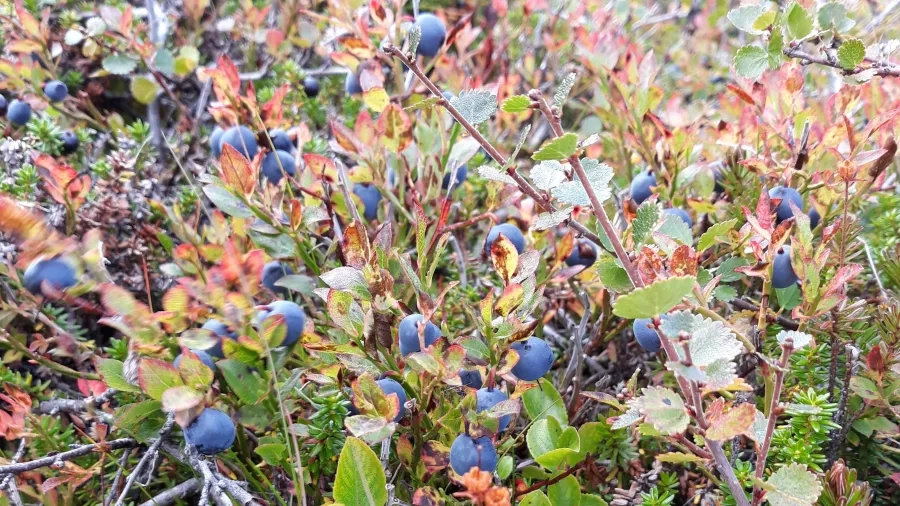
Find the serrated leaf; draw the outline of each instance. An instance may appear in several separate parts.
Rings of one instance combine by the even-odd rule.
[[[846,6],[839,2],[829,2],[819,7],[817,15],[820,28],[824,30],[832,29],[840,33],[852,28],[855,22],[847,17],[847,11]]]
[[[545,230],[555,227],[569,218],[571,212],[571,208],[560,210],[550,213],[543,213],[538,216],[531,228],[538,231]]]
[[[748,45],[739,48],[735,55],[734,62],[735,70],[740,76],[754,80],[760,77],[769,65],[769,56],[766,50],[756,46]]]
[[[155,99],[161,88],[154,80],[144,76],[137,76],[132,79],[130,87],[131,92],[135,99],[144,104],[150,104]]]
[[[170,51],[164,48],[160,48],[154,57],[153,64],[156,68],[165,74],[170,75],[174,74],[175,69],[174,56]]]
[[[538,161],[561,160],[565,159],[574,154],[577,148],[578,140],[577,134],[570,132],[546,142],[539,150],[532,155],[532,159]]]
[[[704,463],[703,459],[695,455],[678,452],[668,452],[656,456],[656,460],[665,463],[674,463],[678,464],[693,463]]]
[[[618,264],[616,258],[609,256],[604,256],[596,262],[596,270],[601,282],[606,289],[613,292],[623,292],[631,289],[633,286],[626,270]]]
[[[664,220],[658,228],[655,233],[668,237],[687,245],[692,244],[693,240],[692,230],[683,220],[676,216],[672,215],[666,215]]]
[[[784,345],[788,339],[792,340],[794,350],[799,349],[808,345],[812,342],[813,336],[804,332],[781,330],[776,337],[777,341],[780,345]]]
[[[620,317],[631,319],[654,317],[667,312],[679,303],[687,295],[692,291],[696,278],[692,276],[683,276],[681,277],[674,277],[659,281],[619,297],[613,305],[613,313]]]
[[[731,439],[746,432],[751,429],[756,416],[757,408],[751,403],[746,403],[733,407],[723,414],[721,412],[721,404],[725,402],[720,397],[710,409],[710,413],[708,419],[710,426],[707,430],[705,437],[710,440],[717,441],[723,441]]]
[[[549,160],[541,163],[533,167],[530,172],[530,176],[535,186],[539,189],[547,191],[557,186],[567,180],[566,171],[570,168],[568,164],[563,164],[555,160]]]
[[[642,419],[643,417],[639,410],[633,406],[630,409],[621,415],[617,416],[611,425],[612,430],[628,427]]]
[[[692,363],[700,367],[705,367],[719,360],[732,360],[744,350],[743,346],[737,338],[733,331],[722,323],[699,315],[694,315],[687,311],[679,311],[669,315],[666,319],[661,322],[661,329],[666,336],[673,338],[682,333],[690,335],[689,346],[691,354]]]
[[[488,165],[483,165],[478,168],[478,174],[487,179],[500,182],[507,184],[516,184],[514,179],[512,177],[496,168]]]
[[[838,63],[844,70],[851,70],[855,68],[864,61],[866,48],[864,44],[858,39],[849,39],[844,41],[838,49],[837,54]]]
[[[649,237],[651,232],[658,222],[661,212],[659,205],[655,202],[646,202],[637,209],[635,218],[632,223],[632,233],[635,245],[635,250],[639,249]]]
[[[723,262],[720,266],[716,268],[716,274],[721,276],[720,281],[726,283],[737,281],[745,277],[744,273],[738,272],[735,269],[746,266],[750,263],[747,259],[739,257],[730,257]]]
[[[652,424],[655,429],[667,435],[672,435],[684,432],[689,422],[689,418],[682,398],[670,389],[658,387],[647,387],[642,390],[642,396],[637,399],[636,405],[645,418],[647,422]]]
[[[126,75],[132,72],[136,67],[138,62],[135,58],[122,54],[113,54],[105,57],[102,62],[103,67],[108,73],[119,75]]]
[[[700,237],[697,248],[698,252],[713,246],[718,238],[726,235],[737,223],[737,219],[732,219],[727,221],[714,224]]]
[[[572,72],[566,76],[560,84],[554,96],[554,106],[558,107],[562,107],[576,81],[576,73]]]
[[[792,40],[802,40],[812,32],[813,28],[813,19],[809,12],[801,5],[795,2],[787,8],[785,17],[788,34]]]
[[[764,34],[764,30],[755,28],[754,24],[759,17],[766,11],[767,7],[765,3],[754,5],[747,5],[731,10],[726,16],[736,28],[754,35]]]
[[[508,113],[517,113],[526,111],[530,109],[531,101],[526,95],[515,95],[504,100],[503,104],[501,106],[501,110]]]
[[[382,506],[386,504],[388,499],[385,473],[380,461],[374,451],[362,440],[351,436],[346,439],[338,461],[337,472],[334,484],[334,499],[345,506]]]
[[[614,173],[611,167],[596,160],[586,158],[582,158],[581,163],[587,177],[600,203],[610,198],[611,192],[609,184]],[[579,179],[575,178],[577,180],[564,182],[552,190],[553,197],[562,202],[574,205],[585,206],[590,206],[591,202],[584,187]]]
[[[460,92],[459,96],[452,98],[450,102],[452,106],[458,110],[465,120],[474,126],[489,120],[497,111],[497,102],[496,98],[490,91],[482,89],[466,90]]]
[[[408,31],[407,35],[409,42],[409,52],[415,55],[419,44],[421,40],[422,30],[420,24],[413,24],[412,28]]]
[[[769,70],[777,70],[781,65],[784,59],[783,51],[784,45],[784,37],[781,31],[777,29],[771,36],[767,48]]]
[[[822,490],[822,486],[816,476],[807,470],[805,464],[793,463],[778,469],[765,483],[768,490],[765,497],[772,506],[811,506],[816,503]]]

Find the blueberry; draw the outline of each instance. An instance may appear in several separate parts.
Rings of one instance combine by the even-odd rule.
[[[392,168],[388,168],[386,175],[386,178],[388,182],[390,187],[395,187],[397,183],[397,175],[396,171]]]
[[[79,146],[79,138],[74,132],[67,130],[61,134],[62,147],[61,149],[63,154],[68,155],[76,152]]]
[[[465,434],[460,434],[453,442],[450,449],[450,464],[455,473],[463,475],[476,467],[483,471],[491,473],[496,469],[498,458],[496,451],[491,440],[488,436],[482,436],[476,440]]]
[[[778,186],[769,190],[769,195],[771,199],[782,199],[776,210],[777,220],[779,223],[793,217],[793,211],[791,210],[789,202],[793,202],[801,210],[803,205],[801,194],[794,188]]]
[[[211,455],[219,453],[231,447],[234,441],[236,432],[234,423],[226,413],[212,408],[206,408],[184,431],[185,441],[192,445],[201,453],[205,455]]]
[[[364,217],[368,220],[374,220],[377,216],[378,205],[382,198],[381,192],[373,184],[362,183],[353,186],[353,193],[357,195],[362,201],[364,206]]]
[[[262,275],[262,282],[263,286],[275,293],[286,297],[289,291],[286,287],[280,286],[276,286],[276,282],[286,275],[291,275],[295,273],[290,266],[277,261],[273,261],[266,264],[264,267]]]
[[[352,71],[348,71],[346,76],[345,85],[345,90],[347,94],[351,95],[355,95],[362,94],[363,90],[360,84],[358,76]]]
[[[209,138],[210,146],[214,155],[217,159],[221,156],[222,146],[222,138],[225,132],[222,128],[217,125],[211,133]]]
[[[19,100],[14,100],[8,105],[7,117],[11,124],[18,126],[24,126],[29,122],[32,116],[32,110],[29,103]]]
[[[527,340],[514,342],[510,347],[518,353],[519,357],[517,364],[513,367],[512,372],[516,377],[525,381],[534,381],[544,376],[551,368],[554,361],[554,356],[548,344],[542,339],[531,336]]]
[[[466,179],[468,170],[466,165],[461,165],[456,171],[456,175],[455,182],[453,185],[453,189],[459,187]],[[450,179],[452,175],[452,171],[445,173],[442,183],[442,189],[446,190],[450,183]]]
[[[407,316],[400,323],[398,329],[398,335],[399,347],[402,355],[406,356],[412,353],[421,351],[418,332],[418,324],[424,320],[423,315],[415,313]],[[425,346],[429,346],[435,342],[442,334],[441,329],[430,321],[426,323],[424,334],[424,342]]]
[[[295,147],[287,133],[284,130],[276,129],[269,132],[269,137],[271,141],[270,147],[274,150],[281,150],[289,153],[294,151]]]
[[[347,400],[345,406],[347,410],[347,416],[354,416],[359,414],[359,411],[353,403],[353,390],[349,387],[344,387],[343,390]]]
[[[303,81],[303,85],[306,96],[312,98],[316,97],[319,93],[320,89],[320,84],[317,78],[310,76],[306,76]]]
[[[810,229],[815,229],[818,225],[821,219],[821,216],[815,207],[811,207],[808,213],[808,216],[810,220]]]
[[[489,409],[503,401],[507,400],[508,396],[500,390],[495,388],[481,388],[476,393],[476,412],[481,412]],[[498,432],[504,431],[508,426],[510,422],[510,415],[504,415],[499,418],[498,423]]]
[[[190,350],[196,354],[199,360],[204,364],[211,370],[215,371],[215,362],[210,354],[205,351],[201,350]],[[182,359],[182,354],[179,354],[175,359],[173,363],[174,366],[177,370]]]
[[[295,172],[295,162],[294,158],[288,151],[277,150],[267,153],[263,159],[261,171],[264,176],[273,184],[279,184],[285,173],[289,176],[294,176]]]
[[[421,29],[421,38],[417,48],[417,54],[429,57],[433,57],[437,55],[443,45],[446,38],[446,28],[443,22],[431,13],[422,13],[416,19],[416,23]]]
[[[646,318],[642,319],[635,319],[632,327],[634,335],[639,345],[648,352],[655,353],[661,349],[661,342],[658,334],[656,331],[651,318]],[[667,317],[664,314],[662,318]]]
[[[225,131],[221,139],[222,147],[226,144],[231,146],[248,159],[252,159],[257,153],[258,149],[258,145],[256,137],[250,129],[242,125],[232,127]]]
[[[444,91],[443,90],[442,95],[447,101],[449,101],[456,97],[455,96],[451,91]]]
[[[597,258],[598,254],[596,245],[588,239],[579,239],[575,244],[572,251],[565,260],[565,263],[569,266],[582,265],[586,267],[589,267],[594,264]]]
[[[6,115],[8,108],[8,103],[6,97],[0,95],[0,117],[2,117]]]
[[[402,386],[396,381],[390,378],[384,378],[376,382],[385,394],[385,395],[396,394],[398,398],[400,408],[397,416],[395,417],[394,422],[399,422],[405,413],[406,393]]]
[[[792,266],[791,259],[791,248],[788,246],[783,246],[777,253],[774,260],[773,270],[772,285],[776,288],[781,289],[789,287],[794,284],[799,280]]]
[[[301,307],[295,303],[290,301],[275,301],[268,305],[266,310],[262,312],[258,317],[258,321],[261,329],[264,320],[271,316],[279,315],[283,315],[284,323],[287,328],[284,340],[279,346],[290,346],[297,342],[301,336],[305,327],[306,319],[305,313]]]
[[[493,227],[490,231],[486,239],[484,249],[485,253],[489,255],[492,245],[501,233],[513,244],[517,251],[517,252],[521,254],[525,247],[525,239],[519,228],[514,225],[508,223],[504,223]]]
[[[24,272],[23,279],[23,283],[26,289],[32,293],[38,295],[42,294],[41,287],[43,282],[46,282],[55,289],[60,291],[65,290],[73,286],[77,283],[74,267],[64,259],[58,257],[45,260],[37,260],[31,263]]]
[[[682,209],[678,208],[668,208],[663,211],[666,215],[679,217],[690,229],[694,225],[691,217],[688,212]]]
[[[237,340],[237,334],[233,331],[225,324],[219,320],[215,319],[211,319],[205,322],[201,328],[212,331],[219,339],[213,347],[206,350],[205,351],[215,358],[224,358],[224,355],[222,343],[222,338],[225,338],[233,340]]]
[[[45,94],[51,102],[59,102],[64,100],[68,94],[68,89],[65,83],[58,80],[54,80],[47,83],[44,88],[44,92]]]
[[[636,175],[632,180],[630,188],[631,197],[635,203],[639,205],[652,195],[651,187],[656,186],[657,182],[655,174],[649,169]]]
[[[462,369],[459,371],[459,375],[462,385],[468,387],[478,389],[482,387],[483,383],[481,373],[477,370],[468,370]]]

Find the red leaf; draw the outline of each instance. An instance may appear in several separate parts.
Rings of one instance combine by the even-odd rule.
[[[244,195],[250,195],[253,191],[257,183],[257,177],[254,167],[246,157],[232,146],[228,144],[223,143],[220,161],[222,178],[229,187],[239,191]]]

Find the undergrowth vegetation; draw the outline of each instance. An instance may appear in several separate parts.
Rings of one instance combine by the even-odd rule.
[[[892,505],[900,498],[900,206],[896,138],[900,132],[900,1],[638,2],[344,0],[91,2],[6,0],[0,6],[0,328],[0,505],[396,505],[557,506],[702,505],[845,506]]]

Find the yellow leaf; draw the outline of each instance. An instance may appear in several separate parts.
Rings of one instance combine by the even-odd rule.
[[[386,108],[390,101],[389,97],[383,87],[377,87],[366,91],[363,95],[363,99],[366,105],[373,111],[379,113],[383,111]]]

